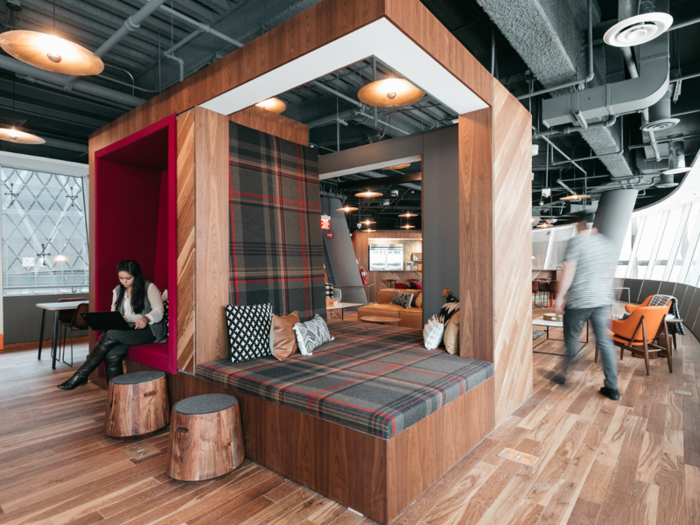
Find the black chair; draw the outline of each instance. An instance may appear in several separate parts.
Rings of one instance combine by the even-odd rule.
[[[63,326],[63,348],[61,357],[61,361],[69,366],[73,367],[73,331],[83,331],[88,329],[88,326],[81,314],[89,312],[89,304],[80,304],[77,309],[61,311],[61,315],[65,312],[70,313],[70,320],[66,314],[65,321],[59,316],[59,329]],[[66,339],[68,331],[70,336],[71,354],[71,362],[67,363],[65,359]],[[71,299],[74,300],[85,300],[83,299]]]

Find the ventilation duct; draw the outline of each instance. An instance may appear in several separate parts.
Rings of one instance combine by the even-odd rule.
[[[686,167],[685,161],[684,144],[682,140],[678,140],[669,144],[668,170],[664,170],[663,174],[672,176],[674,175],[688,172],[692,168]]]
[[[673,93],[673,87],[669,85],[668,89],[661,99],[655,104],[649,108],[649,122],[643,124],[640,129],[646,132],[657,132],[662,131],[674,126],[680,122],[680,119],[671,117],[671,101]]]
[[[635,113],[648,108],[658,102],[666,93],[669,83],[669,33],[663,33],[658,37],[638,47],[639,77],[575,92],[550,99],[543,100],[543,123],[548,127],[578,123],[575,113],[579,112],[579,117],[589,122],[606,118],[612,115]],[[668,0],[659,0],[656,5],[667,12]]]

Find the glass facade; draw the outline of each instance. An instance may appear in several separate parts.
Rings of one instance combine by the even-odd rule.
[[[3,291],[5,296],[72,293],[84,293],[88,291],[89,277],[88,238],[86,216],[85,187],[83,178],[5,167],[0,168],[2,188],[2,233]]]
[[[533,253],[532,268],[538,270],[554,270],[562,266],[567,245],[570,238],[574,235],[576,230],[574,225],[569,225],[559,228],[537,229],[532,231],[532,247]]]

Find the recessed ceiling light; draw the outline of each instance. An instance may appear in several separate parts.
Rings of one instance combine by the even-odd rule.
[[[405,79],[389,78],[390,79],[379,80],[366,85],[358,93],[358,98],[363,102],[369,105],[379,107],[396,107],[414,103],[424,97],[425,93]]]
[[[281,100],[275,97],[262,101],[256,104],[256,106],[269,111],[273,113],[280,114],[286,110],[286,104]]]
[[[625,19],[617,23],[607,30],[603,38],[607,44],[616,47],[628,47],[637,46],[648,42],[658,37],[670,28],[673,23],[673,17],[667,13],[659,12],[641,14]]]
[[[12,30],[0,34],[0,47],[16,59],[41,69],[62,74],[79,76],[96,75],[103,71],[104,65],[100,57],[83,47],[70,41],[54,35],[40,32],[24,30]]]

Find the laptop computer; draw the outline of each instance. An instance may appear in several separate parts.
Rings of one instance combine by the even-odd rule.
[[[90,328],[96,331],[115,330],[129,330],[133,328],[133,324],[130,325],[119,312],[113,311],[108,312],[98,312],[80,313]]]

